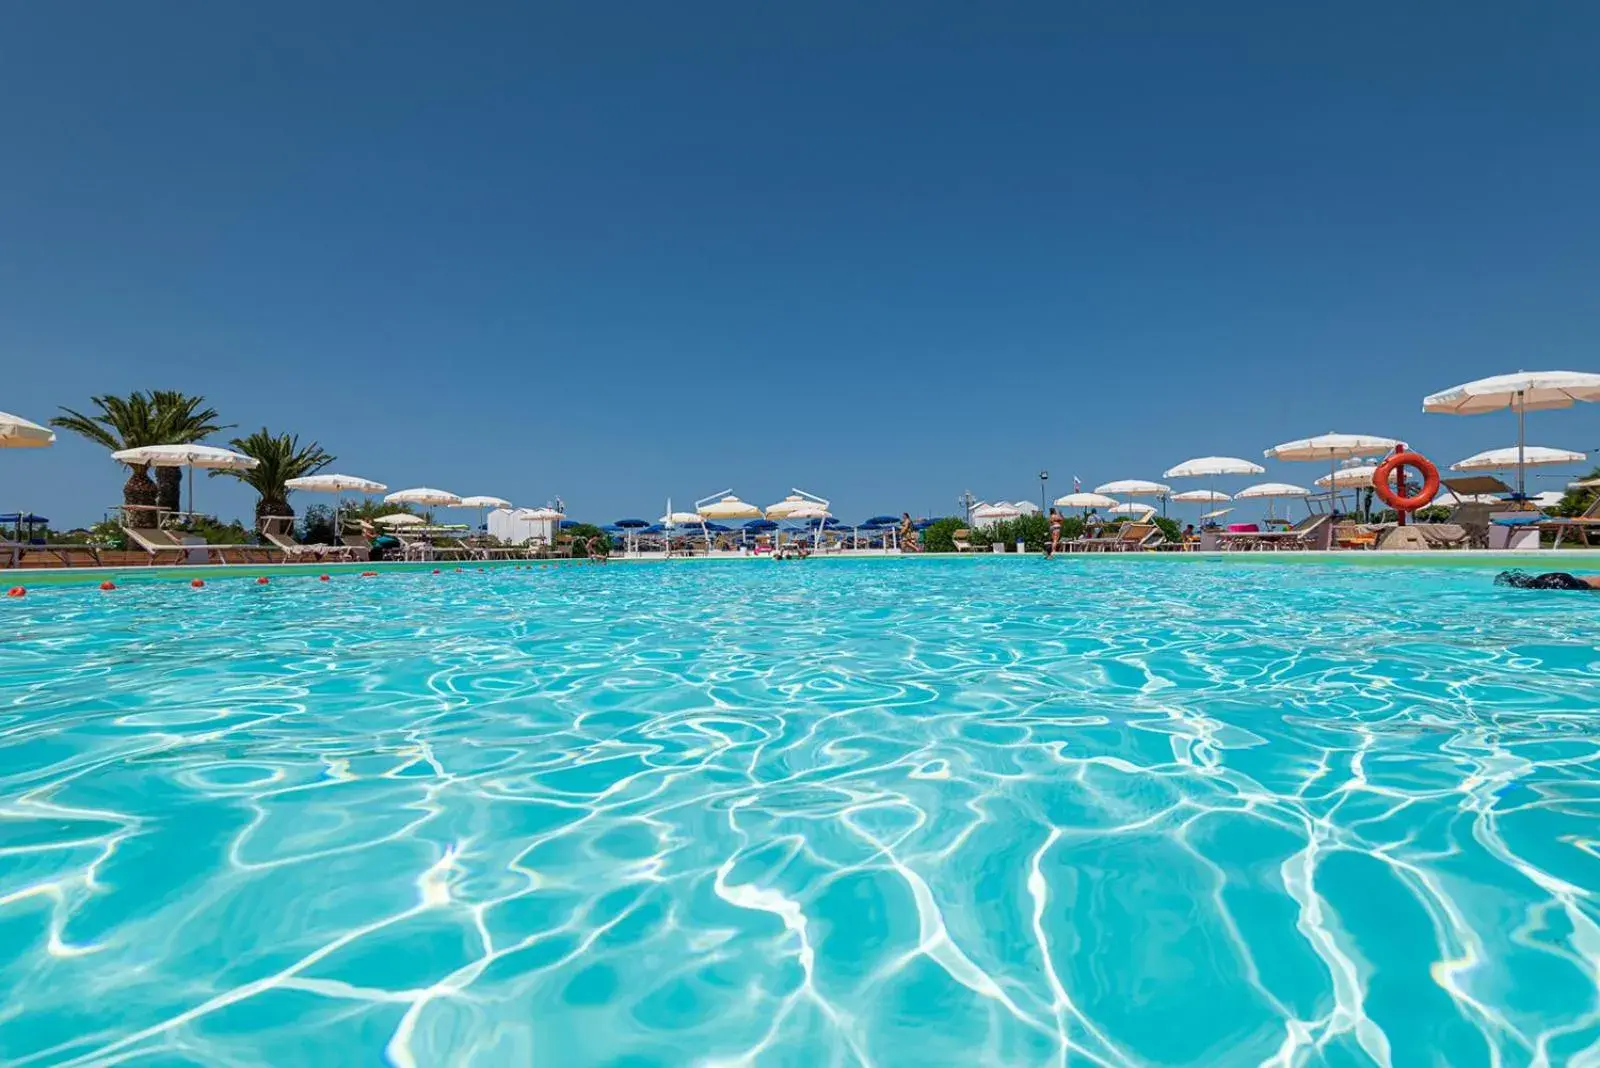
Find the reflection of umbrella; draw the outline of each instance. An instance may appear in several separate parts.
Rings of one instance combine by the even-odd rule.
[[[382,492],[388,488],[385,484],[367,479],[335,473],[306,476],[287,480],[284,485],[291,490],[318,492],[329,492],[337,494],[334,521],[335,540],[340,540],[339,514],[342,504],[342,493],[351,491],[369,494]]]
[[[1515,468],[1520,464],[1525,467],[1530,466],[1555,465],[1584,462],[1587,458],[1584,453],[1555,448],[1523,445],[1484,451],[1451,465],[1451,470],[1464,471],[1493,470]]]
[[[54,443],[55,434],[45,427],[9,413],[0,412],[0,448],[44,447]]]
[[[1477,380],[1426,397],[1422,405],[1425,412],[1451,414],[1476,414],[1507,409],[1516,411],[1518,419],[1518,450],[1525,451],[1525,415],[1527,411],[1570,407],[1577,401],[1600,401],[1600,374],[1568,371],[1547,371],[1543,372],[1520,372]],[[1525,459],[1517,464],[1517,496],[1523,497],[1525,489]]]
[[[255,468],[259,463],[257,459],[223,448],[190,443],[139,447],[116,451],[111,454],[112,459],[131,466],[150,465],[161,467],[187,467],[189,471],[189,513],[193,515],[193,473],[196,468],[205,468],[209,470],[247,470]]]
[[[1374,435],[1348,434],[1329,431],[1325,434],[1280,444],[1265,451],[1266,458],[1294,462],[1329,461],[1329,489],[1340,488],[1335,466],[1337,460],[1349,459],[1367,454],[1388,452],[1401,444],[1398,440]]]

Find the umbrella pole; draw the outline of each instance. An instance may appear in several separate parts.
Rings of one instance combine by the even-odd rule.
[[[1525,395],[1522,391],[1518,391],[1516,405],[1518,416],[1518,459],[1517,496],[1519,501],[1525,499],[1524,469],[1525,465]]]
[[[194,494],[194,467],[190,464],[188,473],[189,493],[189,501],[188,510],[192,521],[194,510],[193,492]]]

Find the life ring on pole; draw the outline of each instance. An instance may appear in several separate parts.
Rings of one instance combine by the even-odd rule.
[[[1428,505],[1439,491],[1440,481],[1438,468],[1418,452],[1397,450],[1378,465],[1372,476],[1373,487],[1378,497],[1397,512],[1414,512]],[[1422,476],[1424,484],[1420,492],[1410,496],[1402,496],[1390,486],[1389,479],[1396,470],[1404,467],[1412,467]]]

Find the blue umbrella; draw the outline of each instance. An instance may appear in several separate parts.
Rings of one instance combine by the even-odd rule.
[[[714,522],[707,522],[703,524],[704,530],[717,533],[724,533],[729,532],[733,529],[725,525]]]
[[[920,531],[926,529],[939,520],[930,518],[916,520],[913,524],[913,528]]]
[[[30,513],[9,513],[0,515],[0,522],[13,524],[18,523],[30,525],[41,525],[48,524],[49,520],[45,517]]]
[[[753,532],[768,532],[777,529],[779,525],[777,522],[767,519],[755,519],[747,522],[742,526],[745,530]]]
[[[877,515],[868,519],[861,524],[862,528],[896,526],[901,522],[899,517],[887,515]]]
[[[557,522],[557,529],[568,529],[576,526],[585,525],[578,521],[574,521],[569,519],[563,519]]]
[[[612,526],[622,529],[633,529],[642,530],[651,527],[651,524],[646,520],[635,518],[624,518],[616,521]]]
[[[650,524],[643,528],[640,528],[639,532],[647,534],[657,534],[664,533],[666,529],[660,524]]]

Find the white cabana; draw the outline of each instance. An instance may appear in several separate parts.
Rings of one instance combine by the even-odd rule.
[[[485,526],[490,535],[507,544],[521,545],[536,537],[547,543],[553,542],[559,521],[565,517],[561,511],[550,507],[535,508],[507,508],[491,510],[485,518]]]
[[[972,510],[969,516],[970,521],[985,524],[1007,521],[1020,517],[1021,511],[1014,506],[1004,502],[997,502],[992,504],[981,504]]]
[[[1423,411],[1431,413],[1470,415],[1510,409],[1516,412],[1518,421],[1518,449],[1525,452],[1525,412],[1569,407],[1578,402],[1600,401],[1600,374],[1569,371],[1520,372],[1490,377],[1462,384],[1424,398]],[[1525,459],[1517,464],[1517,496],[1525,496]]]
[[[10,413],[0,412],[0,448],[21,448],[50,446],[55,440],[55,434],[50,429]]]
[[[188,467],[189,499],[188,513],[193,514],[194,506],[193,472],[197,468],[238,471],[254,469],[260,463],[255,458],[224,448],[193,443],[147,446],[121,450],[111,453],[112,459],[130,466]]]
[[[1525,446],[1486,450],[1451,465],[1451,470],[1462,471],[1502,470],[1515,468],[1520,464],[1526,467],[1580,463],[1587,460],[1586,454],[1570,450],[1539,446]]]

